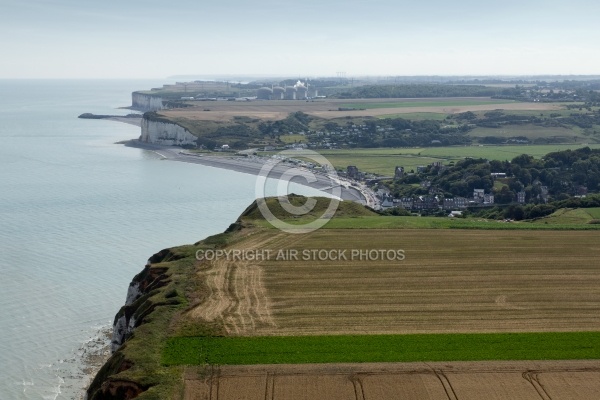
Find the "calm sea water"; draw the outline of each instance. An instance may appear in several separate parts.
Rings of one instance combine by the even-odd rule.
[[[118,141],[139,137],[139,127],[109,121],[76,119],[83,112],[102,114],[127,114],[119,106],[130,105],[130,91],[158,86],[168,82],[150,81],[0,81],[0,399],[69,399],[77,397],[84,383],[81,361],[86,343],[94,340],[101,328],[111,325],[113,317],[125,300],[126,289],[132,277],[142,269],[149,256],[166,247],[194,242],[214,233],[222,232],[254,198],[254,176],[198,165],[164,161],[154,153],[113,144]],[[314,190],[297,186],[290,189],[297,193],[314,194]]]

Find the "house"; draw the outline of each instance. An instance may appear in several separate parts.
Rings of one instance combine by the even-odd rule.
[[[494,179],[499,178],[506,178],[506,173],[491,173],[491,177]]]
[[[387,196],[391,193],[385,188],[381,188],[381,187],[377,189],[376,194],[379,198],[384,198],[382,197]]]
[[[468,199],[463,197],[455,197],[454,200],[455,204],[455,208],[463,209],[468,207]]]
[[[380,204],[382,208],[389,208],[394,207],[394,205],[393,196],[389,195],[385,195],[380,199],[382,199]]]
[[[347,169],[347,175],[349,178],[357,180],[359,177],[359,171],[357,167],[355,166],[348,166]]]
[[[524,204],[526,201],[526,192],[524,191],[519,191],[521,192],[517,192],[517,202],[521,204]]]
[[[463,197],[455,197],[453,198],[444,198],[442,204],[443,202],[443,209],[447,210],[458,209],[466,209],[469,204],[468,199]]]
[[[439,207],[439,199],[436,197],[428,197],[420,196],[415,199],[414,203],[413,208],[419,210],[425,210],[438,209]]]
[[[405,197],[400,199],[400,207],[409,210],[413,209],[414,203],[414,199],[409,197]]]
[[[549,193],[548,188],[547,186],[541,186],[540,189],[541,192],[539,196],[546,204],[548,201]]]
[[[448,210],[450,210],[456,208],[456,203],[454,198],[444,198],[443,201],[443,209]]]
[[[433,185],[429,187],[429,194],[431,195],[435,195],[441,192],[441,191],[437,186]]]
[[[486,204],[494,204],[494,195],[492,194],[484,194],[484,199],[483,203]]]
[[[404,168],[400,166],[396,166],[395,168],[394,179],[397,180],[402,179],[404,175]]]
[[[483,189],[474,189],[473,195],[473,199],[475,201],[473,202],[480,203],[484,202],[485,190]]]

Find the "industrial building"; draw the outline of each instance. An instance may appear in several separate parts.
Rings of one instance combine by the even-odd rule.
[[[305,100],[317,96],[318,92],[316,88],[309,88],[309,84],[298,81],[295,85],[291,86],[281,87],[282,86],[264,87],[257,90],[257,99],[266,100]]]

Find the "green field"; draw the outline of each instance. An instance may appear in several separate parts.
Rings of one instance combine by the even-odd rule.
[[[551,227],[577,224],[581,224],[584,226],[583,224],[589,224],[586,226],[600,226],[600,224],[590,224],[591,221],[600,219],[600,208],[584,208],[570,209],[564,208],[566,209],[560,209],[545,218],[541,218],[535,221],[535,224],[543,224]]]
[[[555,332],[551,333],[452,334],[372,335],[355,335],[260,337],[175,337],[167,340],[161,359],[163,365],[234,365],[267,364],[330,363],[446,361],[522,360],[600,359],[600,332]]]
[[[515,157],[522,154],[527,154],[536,158],[540,158],[548,153],[580,148],[587,146],[593,149],[600,149],[600,144],[575,144],[561,145],[558,144],[554,145],[538,145],[490,146],[440,147],[424,149],[417,154],[424,156],[451,159],[470,157],[477,158],[485,158],[491,160],[511,160]]]
[[[286,144],[301,143],[306,143],[307,139],[305,135],[297,134],[291,134],[287,135],[282,135],[279,137],[282,142]]]
[[[517,101],[510,100],[488,99],[490,98],[482,99],[465,99],[453,98],[448,100],[420,101],[381,102],[348,103],[339,106],[343,108],[368,109],[389,108],[427,107],[464,106],[471,106],[491,104],[500,104],[517,103]]]
[[[416,170],[417,166],[427,165],[437,161],[444,161],[436,157],[423,157],[419,156],[391,154],[385,155],[376,153],[370,154],[364,154],[357,156],[349,152],[342,151],[338,153],[332,153],[328,152],[323,154],[331,163],[337,169],[341,169],[346,170],[347,166],[351,165],[355,165],[362,171],[369,172],[385,176],[393,176],[394,170],[396,166],[403,166],[407,171]]]
[[[466,157],[481,158],[492,160],[511,160],[518,155],[527,154],[539,158],[548,153],[553,152],[584,147],[584,144],[571,144],[569,145],[535,145],[463,146],[416,148],[385,148],[317,150],[320,154],[324,156],[337,168],[345,170],[348,165],[355,165],[362,171],[369,172],[386,176],[392,176],[395,166],[402,166],[409,171],[420,165],[428,165],[435,161],[441,161],[446,164],[452,161],[457,161]],[[600,144],[586,144],[593,149],[600,149]]]
[[[596,219],[600,219],[600,208],[588,208],[584,210],[593,218]]]

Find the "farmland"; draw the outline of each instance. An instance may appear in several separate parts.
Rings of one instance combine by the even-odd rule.
[[[356,335],[298,336],[210,337],[178,337],[168,340],[163,355],[163,365],[205,365],[308,364],[337,363],[441,361],[533,360],[600,359],[600,332],[552,332],[548,333],[475,334]]]
[[[596,361],[559,362],[551,361],[513,361],[509,362],[474,362],[384,363],[307,365],[277,365],[231,366],[188,368],[186,376],[185,400],[212,399],[227,400],[240,398],[242,386],[245,399],[306,399],[359,400],[392,399],[423,400],[479,400],[484,399],[493,400],[568,399],[595,399],[600,391],[600,372]]]
[[[397,148],[468,145],[473,143],[488,144],[506,144],[527,143],[534,144],[566,143],[578,145],[598,142],[598,109],[589,107],[580,111],[571,104],[530,102],[493,99],[488,97],[466,98],[373,99],[318,99],[303,101],[213,101],[191,102],[189,107],[159,111],[145,117],[162,121],[169,120],[185,128],[198,137],[198,143],[210,148],[225,143],[236,149],[242,149],[305,143],[314,148],[372,148],[376,147]]]
[[[600,272],[596,257],[600,235],[598,230],[572,230],[599,226],[564,220],[559,225],[406,217],[381,217],[353,203],[341,203],[337,213],[325,228],[302,236],[265,228],[256,205],[249,207],[231,230],[191,245],[168,249],[155,255],[136,281],[149,287],[148,292],[122,311],[141,322],[127,342],[113,357],[93,388],[104,382],[136,382],[144,390],[140,398],[233,399],[237,398],[306,399],[330,392],[332,399],[374,399],[399,396],[418,399],[536,398],[534,393],[595,398],[600,391],[598,360],[600,356]],[[272,252],[258,259],[196,258],[210,250]],[[326,201],[322,198],[314,209],[321,211]],[[588,216],[598,216],[598,209],[589,209]],[[521,225],[540,229],[512,229]],[[282,209],[272,211],[282,219]]]
[[[207,301],[191,312],[190,316],[218,324],[227,335],[239,336],[372,334],[594,331],[600,329],[600,304],[593,301],[600,296],[600,271],[597,267],[595,251],[600,233],[595,231],[510,231],[468,230],[361,230],[325,229],[306,235],[282,234],[275,230],[263,231],[237,245],[244,249],[254,248],[291,250],[322,249],[346,250],[349,258],[351,250],[388,249],[404,249],[404,261],[370,260],[330,260],[311,262],[272,259],[257,263],[220,262],[202,266],[198,277],[208,282],[211,294]]]
[[[501,105],[514,103],[518,103],[511,100],[485,99],[464,99],[456,98],[456,99],[441,101],[437,101],[430,99],[426,100],[416,101],[414,99],[394,102],[380,101],[382,102],[363,102],[345,103],[340,106],[344,108],[367,109],[390,108],[403,108],[426,107],[449,107],[476,106],[488,104]]]
[[[583,145],[570,144],[572,145],[532,145],[496,146],[463,146],[416,148],[388,148],[319,150],[319,153],[326,157],[336,168],[344,169],[349,165],[355,165],[362,171],[388,176],[392,175],[396,166],[403,166],[408,172],[420,165],[427,165],[437,161],[441,161],[446,164],[452,161],[456,161],[466,157],[481,158],[492,160],[511,160],[518,155],[527,154],[538,158],[548,153],[558,151],[583,147]],[[588,144],[589,148],[600,148],[598,144]],[[301,151],[297,154],[301,157]]]
[[[561,127],[547,127],[532,125],[513,125],[500,128],[476,128],[468,133],[473,137],[478,137],[495,136],[509,138],[507,137],[523,136],[530,139],[545,138],[563,138],[567,142],[575,142],[578,140],[581,142],[587,141],[585,136],[572,129]]]
[[[311,101],[266,101],[234,102],[218,101],[198,103],[194,102],[192,107],[160,111],[160,115],[178,121],[203,121],[224,122],[233,121],[235,117],[245,117],[264,120],[281,120],[291,113],[299,111],[318,118],[331,119],[351,117],[374,117],[398,114],[425,113],[441,113],[445,115],[469,111],[480,111],[500,109],[542,112],[562,109],[561,105],[533,103],[524,103],[486,98],[438,98],[436,99],[365,99],[351,100],[323,99]]]
[[[397,229],[327,229],[300,236],[260,229],[229,246],[238,249],[275,249],[300,252],[311,249],[348,250],[348,259],[307,261],[271,258],[256,262],[201,262],[196,276],[207,285],[209,295],[206,300],[186,313],[188,318],[222,328],[223,336],[181,336],[168,339],[161,355],[163,365],[186,365],[184,398],[235,399],[244,391],[246,398],[303,399],[307,398],[358,399],[403,398],[416,399],[531,399],[563,395],[572,398],[595,398],[600,392],[600,378],[598,338],[600,326],[600,274],[594,254],[600,236],[598,232],[573,231],[532,231]],[[404,249],[404,260],[351,260],[351,250]],[[353,218],[339,218],[331,223],[369,227]]]

